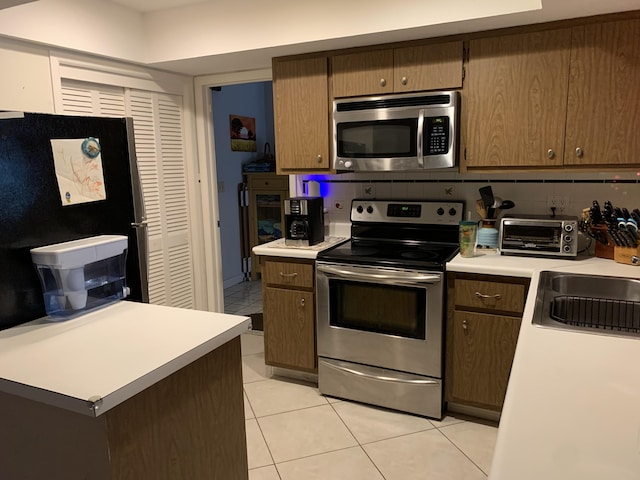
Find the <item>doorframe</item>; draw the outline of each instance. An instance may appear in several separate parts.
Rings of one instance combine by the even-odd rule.
[[[212,102],[212,96],[211,87],[268,81],[272,81],[272,70],[269,68],[257,70],[200,76],[194,78],[197,153],[198,161],[198,181],[200,185],[202,212],[202,226],[204,237],[204,255],[205,263],[204,268],[207,288],[206,293],[208,311],[224,312],[224,294],[222,268],[221,241],[219,227],[219,210]]]

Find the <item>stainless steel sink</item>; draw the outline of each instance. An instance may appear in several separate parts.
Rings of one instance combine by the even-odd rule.
[[[638,279],[576,274],[547,271],[542,271],[540,276],[533,319],[533,323],[545,327],[565,329],[601,334],[636,337],[640,339],[640,283]]]

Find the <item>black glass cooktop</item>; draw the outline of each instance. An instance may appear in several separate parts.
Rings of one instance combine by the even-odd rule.
[[[319,253],[317,259],[352,264],[360,264],[402,267],[429,268],[443,270],[445,263],[453,258],[459,250],[458,245],[452,244],[424,243],[420,242],[414,243],[401,243],[372,240],[356,240],[352,239],[328,250]]]

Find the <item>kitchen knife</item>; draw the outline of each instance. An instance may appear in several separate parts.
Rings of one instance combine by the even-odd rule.
[[[600,208],[600,206],[597,200],[594,200],[591,208],[589,211],[592,224],[597,225],[602,224],[603,222],[602,212]]]
[[[494,211],[493,207],[494,201],[494,197],[491,186],[480,187],[479,191],[487,213],[487,218],[493,218]]]

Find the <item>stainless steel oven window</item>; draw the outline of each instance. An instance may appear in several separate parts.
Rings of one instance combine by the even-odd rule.
[[[408,338],[426,340],[426,290],[423,288],[345,281],[332,278],[329,282],[330,307],[329,322],[331,326],[398,336]]]

